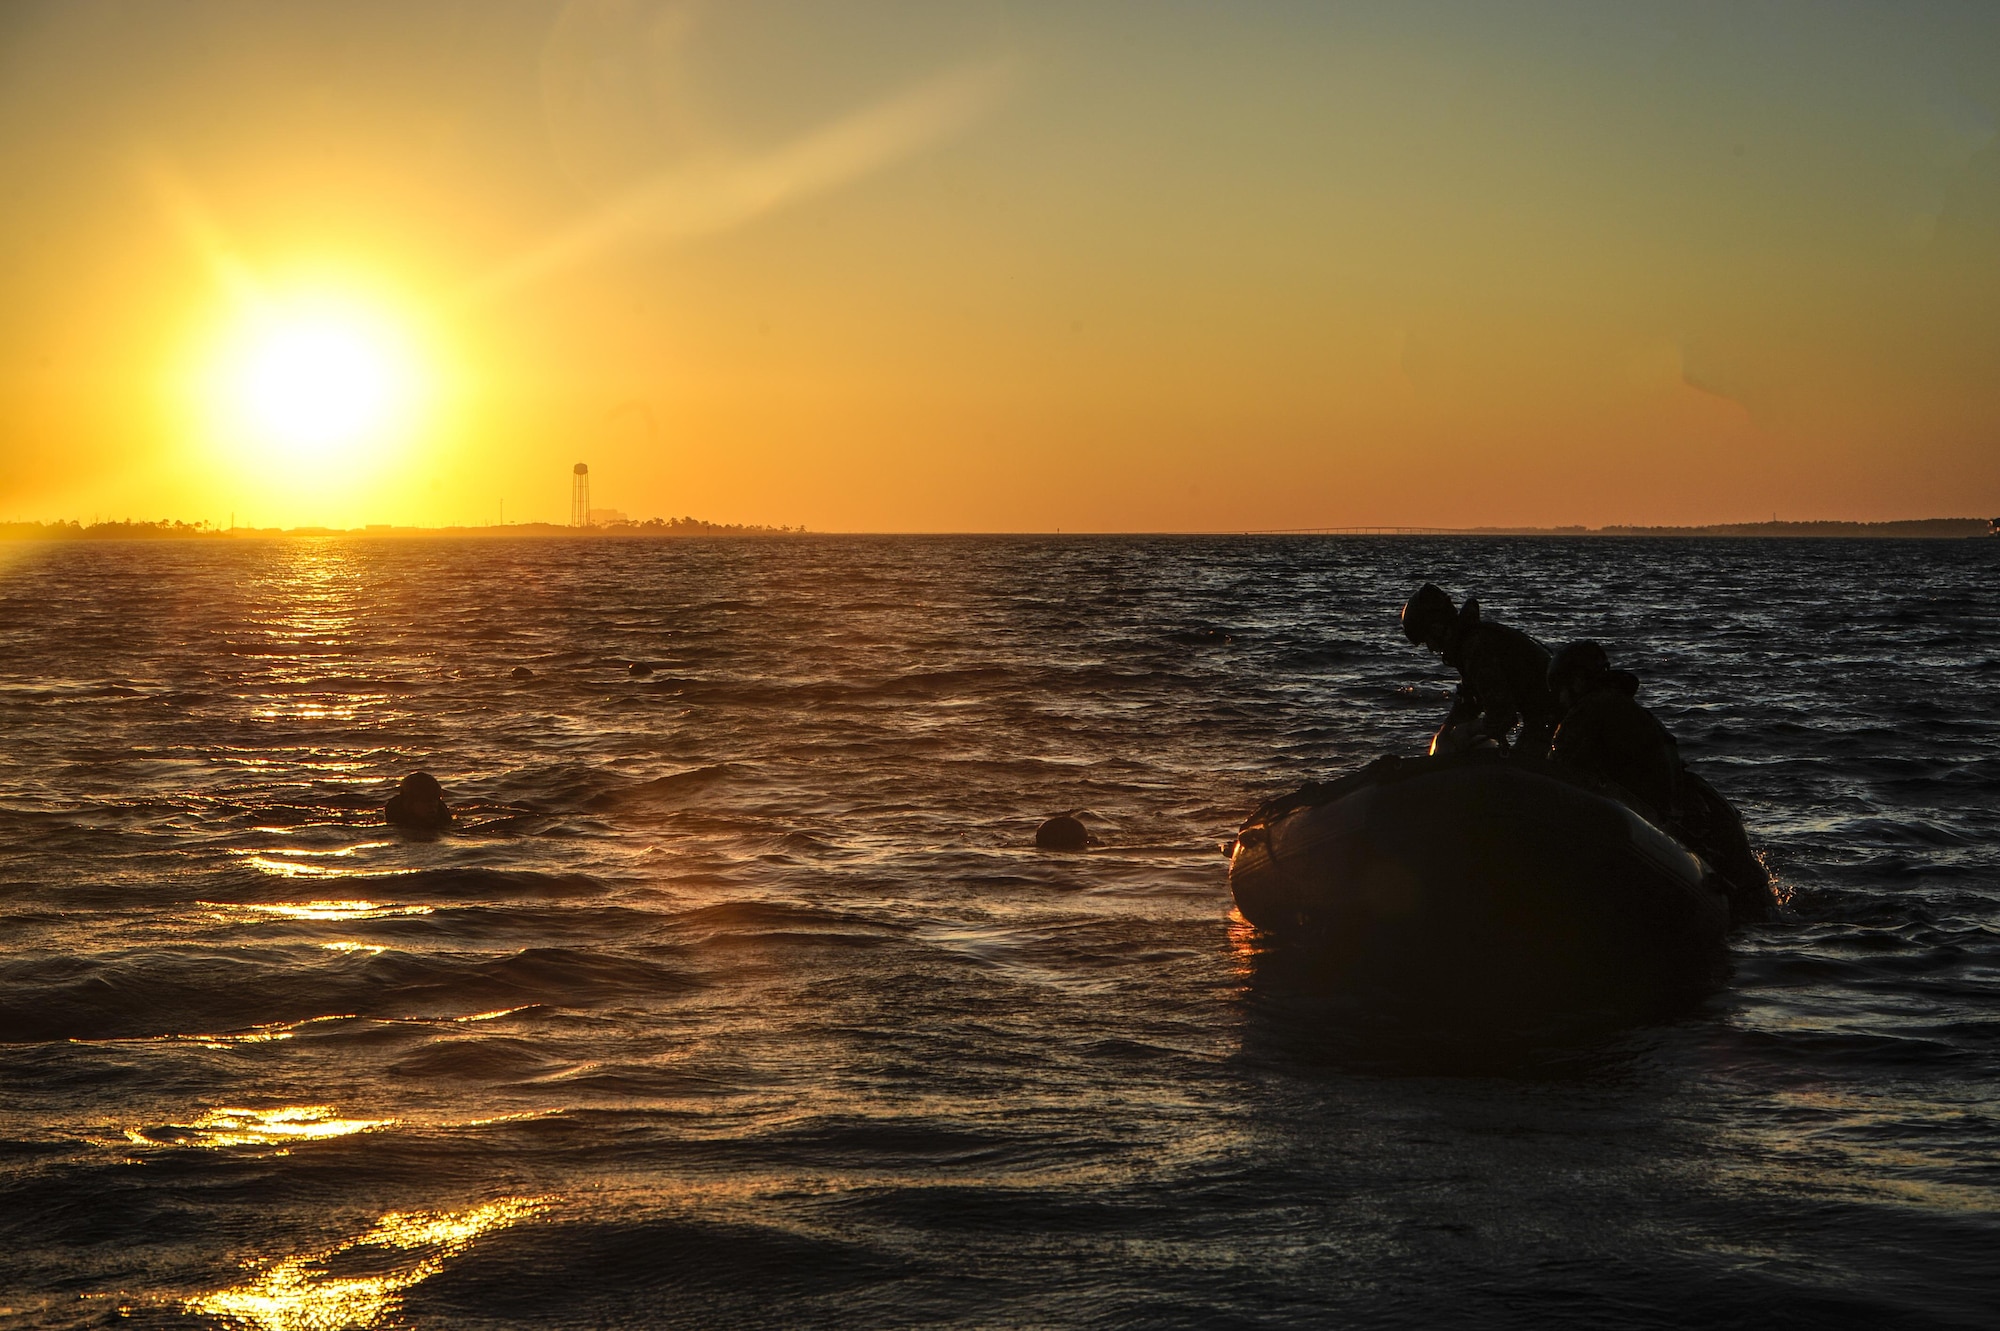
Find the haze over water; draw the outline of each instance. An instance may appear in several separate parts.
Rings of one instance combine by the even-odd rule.
[[[759,542],[239,541],[12,547],[0,584],[0,1306],[25,1325],[475,1326],[813,1325],[1986,1326],[2000,1300],[2000,1060],[1996,1060],[2000,543],[1289,539],[802,538]],[[1393,611],[1424,576],[1551,641],[1600,636],[1705,773],[1738,803],[1793,899],[1784,919],[1739,934],[1731,986],[1685,1020],[1563,1043],[1475,1049],[1304,994],[1232,913],[1217,844],[1262,797],[1424,740],[1444,706],[1436,663],[1400,641]],[[454,834],[424,841],[386,830],[379,809],[395,777],[434,771],[459,811]],[[1084,808],[1104,848],[1068,857],[1030,848],[1039,819]]]

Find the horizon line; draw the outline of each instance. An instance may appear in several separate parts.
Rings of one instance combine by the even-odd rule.
[[[0,519],[0,540],[170,539],[302,537],[427,538],[458,536],[549,538],[566,536],[622,539],[711,537],[852,536],[960,537],[1257,537],[1261,536],[1500,537],[1773,536],[1955,538],[2000,535],[2000,518],[1938,517],[1862,521],[1843,519],[1775,519],[1741,523],[1557,525],[1487,525],[1467,527],[1402,526],[1381,524],[1253,529],[1224,528],[1175,530],[1106,529],[924,530],[847,529],[814,531],[800,526],[716,522],[688,517],[578,526],[548,522],[417,525],[373,522],[350,528],[307,523],[291,527],[224,526],[173,519],[58,520]]]

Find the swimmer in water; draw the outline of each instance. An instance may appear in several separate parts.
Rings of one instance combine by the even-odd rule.
[[[451,812],[444,799],[440,785],[430,773],[418,771],[403,778],[396,794],[390,798],[385,809],[385,817],[390,824],[412,830],[436,831],[448,828],[452,820]]]

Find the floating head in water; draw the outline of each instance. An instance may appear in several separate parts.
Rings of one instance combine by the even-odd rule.
[[[427,772],[418,771],[402,778],[397,792],[387,803],[384,814],[391,825],[417,830],[440,830],[451,825],[451,814],[437,780]]]

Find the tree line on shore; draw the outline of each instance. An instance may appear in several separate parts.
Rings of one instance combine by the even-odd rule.
[[[510,525],[423,527],[371,524],[362,528],[336,528],[313,526],[286,528],[221,527],[206,521],[157,520],[125,520],[82,523],[75,520],[0,522],[0,540],[208,539],[271,536],[439,536],[462,535],[493,536],[566,536],[582,534],[578,529],[550,523],[518,523]],[[806,528],[752,524],[719,524],[687,516],[669,519],[657,518],[587,528],[591,535],[740,536],[796,535],[805,533]]]

